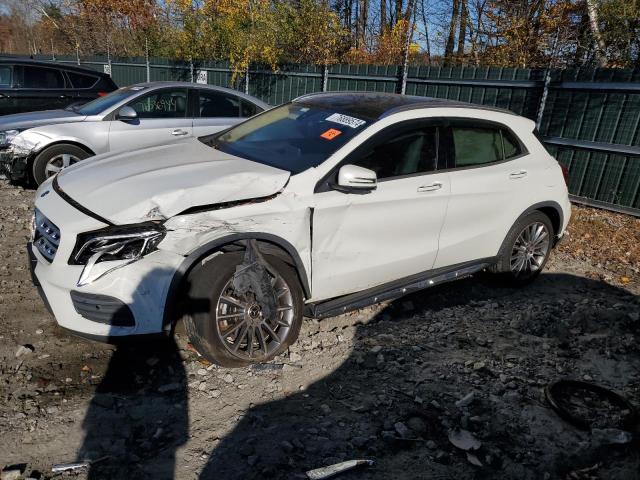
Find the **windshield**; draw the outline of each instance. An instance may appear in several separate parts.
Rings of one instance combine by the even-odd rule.
[[[332,154],[372,122],[369,118],[349,116],[349,112],[339,112],[326,110],[302,103],[294,102],[272,109],[220,134],[202,138],[203,142],[223,152],[285,170],[295,174],[321,164]]]
[[[143,87],[124,87],[96,99],[83,105],[70,107],[72,110],[83,115],[96,115],[101,113],[125,99],[137,94]]]

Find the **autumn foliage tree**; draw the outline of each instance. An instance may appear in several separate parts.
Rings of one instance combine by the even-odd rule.
[[[0,50],[10,53],[133,56],[150,55],[195,62],[213,59],[230,61],[237,76],[253,64],[263,64],[275,69],[286,63],[332,64],[336,62],[390,64],[433,62],[449,65],[491,65],[520,67],[581,66],[640,67],[640,0],[4,0],[0,12]]]

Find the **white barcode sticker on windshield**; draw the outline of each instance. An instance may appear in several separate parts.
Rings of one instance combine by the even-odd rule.
[[[354,128],[358,128],[366,123],[366,121],[346,115],[340,114],[335,112],[324,120],[329,121]]]

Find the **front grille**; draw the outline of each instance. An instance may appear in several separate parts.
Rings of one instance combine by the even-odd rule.
[[[33,243],[41,254],[50,262],[54,260],[60,241],[60,232],[57,226],[48,219],[37,209],[35,209],[34,224],[34,234]]]

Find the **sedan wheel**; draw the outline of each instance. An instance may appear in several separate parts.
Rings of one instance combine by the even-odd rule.
[[[34,158],[32,168],[33,179],[37,186],[64,169],[76,163],[89,157],[90,153],[76,145],[70,144],[57,144],[46,148]]]
[[[53,176],[60,172],[62,169],[67,167],[81,160],[74,155],[68,153],[64,153],[53,157],[48,161],[45,167],[46,178]]]

